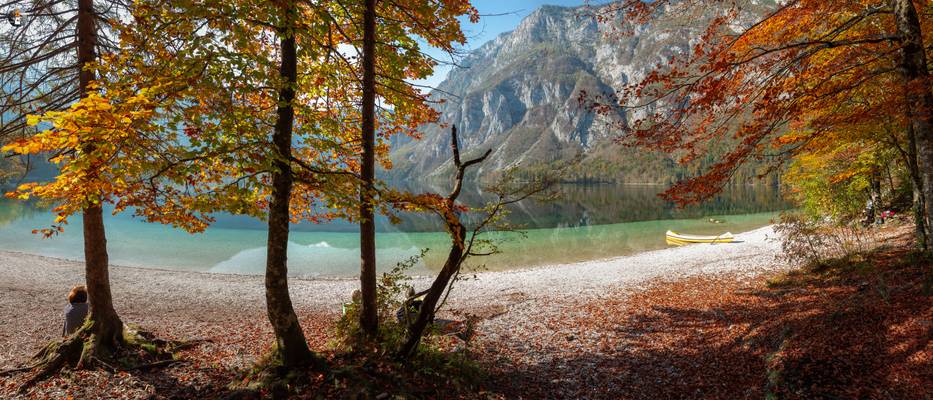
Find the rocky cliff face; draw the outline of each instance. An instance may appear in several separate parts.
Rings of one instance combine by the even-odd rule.
[[[647,166],[645,156],[613,144],[611,139],[618,133],[607,129],[605,122],[626,118],[621,111],[609,116],[596,116],[581,109],[578,104],[579,92],[606,93],[626,83],[641,79],[659,63],[666,63],[672,55],[690,49],[707,19],[716,13],[699,10],[680,10],[647,25],[635,27],[634,35],[622,36],[611,34],[621,21],[598,22],[591,16],[593,9],[545,6],[528,15],[514,31],[501,34],[466,57],[435,90],[432,97],[446,101],[438,107],[442,113],[441,122],[454,124],[460,129],[462,144],[468,155],[492,149],[492,157],[479,168],[478,175],[487,175],[513,166],[533,168],[573,161],[582,174],[603,181],[632,182],[667,182],[673,164],[655,155]],[[390,177],[444,177],[451,167],[448,132],[435,125],[425,127],[422,141],[398,140],[392,154],[394,169],[388,172]]]

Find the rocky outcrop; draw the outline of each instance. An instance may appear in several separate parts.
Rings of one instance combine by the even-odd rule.
[[[592,16],[593,8],[544,6],[528,15],[514,31],[503,33],[466,57],[431,94],[435,99],[444,101],[439,107],[442,122],[459,126],[463,148],[477,153],[493,149],[491,157],[478,171],[478,175],[488,175],[512,166],[533,167],[573,160],[581,165],[600,164],[598,180],[667,182],[672,164],[659,155],[654,161],[656,167],[669,171],[646,175],[641,172],[627,171],[626,163],[638,162],[637,169],[644,169],[644,157],[632,157],[633,151],[614,144],[612,139],[619,133],[607,128],[607,122],[622,122],[627,116],[620,110],[608,116],[598,116],[581,109],[578,103],[580,92],[609,93],[628,82],[641,79],[660,63],[667,63],[673,54],[687,51],[695,42],[704,21],[715,14],[706,10],[677,10],[649,24],[635,27],[633,36],[614,34],[622,20],[599,22]],[[448,134],[437,125],[429,125],[423,129],[423,139],[416,141],[401,139],[396,141],[392,153],[394,168],[386,174],[391,178],[446,176],[451,166]]]

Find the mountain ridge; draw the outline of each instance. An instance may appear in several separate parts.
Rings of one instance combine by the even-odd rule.
[[[440,123],[457,125],[466,156],[492,149],[492,155],[475,172],[476,177],[488,178],[515,166],[530,175],[562,166],[568,171],[567,180],[627,183],[669,183],[695,172],[703,166],[677,166],[668,155],[652,155],[614,143],[616,133],[606,128],[610,124],[625,123],[628,117],[621,109],[609,115],[595,115],[579,108],[579,93],[609,93],[627,83],[639,80],[675,55],[687,51],[694,45],[704,24],[717,13],[706,9],[681,9],[632,28],[632,36],[613,35],[611,29],[621,22],[621,15],[603,22],[592,18],[593,6],[568,7],[545,5],[526,16],[513,31],[501,33],[466,56],[431,93],[431,99],[444,102],[436,107],[441,114]],[[449,153],[449,133],[437,123],[423,127],[421,140],[404,139],[394,142],[391,157],[394,168],[384,174],[391,179],[443,179],[451,172],[452,162]],[[749,15],[755,15],[774,2],[748,0]]]

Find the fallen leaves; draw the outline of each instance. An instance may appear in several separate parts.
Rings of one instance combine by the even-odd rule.
[[[485,320],[477,326],[479,336],[464,352],[486,369],[487,378],[481,389],[461,385],[455,376],[439,376],[397,369],[390,361],[334,353],[327,349],[337,314],[299,307],[297,311],[311,347],[325,356],[336,374],[314,374],[300,394],[308,398],[349,396],[364,388],[371,397],[386,393],[390,398],[401,391],[423,398],[586,398],[591,399],[696,398],[714,399],[763,398],[771,394],[784,398],[923,398],[933,396],[933,301],[924,288],[924,264],[909,262],[909,243],[899,236],[910,232],[894,231],[895,240],[868,259],[873,267],[811,272],[793,272],[780,276],[715,275],[653,282],[631,290],[606,293],[600,298],[527,299],[506,294],[512,305],[470,310]],[[106,371],[70,371],[42,383],[27,394],[27,398],[216,398],[228,393],[227,384],[240,379],[271,345],[271,330],[260,305],[234,310],[175,305],[172,312],[144,315],[130,308],[122,313],[131,321],[146,322],[160,338],[209,340],[179,352],[185,362],[156,369],[113,374]],[[29,304],[21,309],[37,318],[19,321],[15,329],[0,329],[4,348],[24,359],[43,340],[55,315],[45,315],[42,294],[14,293]],[[537,310],[536,317],[509,324],[491,323],[515,313],[518,306]],[[22,375],[0,378],[0,398],[10,398]],[[458,344],[452,341],[444,351],[455,351]],[[360,387],[357,377],[371,383]]]
[[[839,271],[833,274],[799,276],[795,281],[780,287],[768,287],[766,278],[725,275],[656,282],[645,290],[609,293],[602,299],[564,308],[560,315],[550,315],[543,321],[524,321],[509,334],[484,343],[484,358],[493,374],[491,385],[508,397],[605,398],[619,399],[688,398],[763,398],[771,394],[784,398],[926,398],[933,395],[933,346],[930,342],[933,309],[930,294],[922,292],[923,265],[905,263],[910,244],[902,243],[875,256],[872,272]]]

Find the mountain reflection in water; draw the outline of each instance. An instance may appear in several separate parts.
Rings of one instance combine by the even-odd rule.
[[[526,236],[510,233],[492,234],[500,243],[501,254],[474,259],[473,263],[494,270],[509,269],[610,257],[665,247],[663,234],[668,229],[699,233],[741,232],[768,224],[778,211],[787,208],[776,189],[766,186],[729,186],[723,194],[705,204],[680,209],[656,196],[662,186],[600,185],[560,185],[560,199],[546,204],[528,199],[510,208],[509,222],[525,227]],[[161,225],[144,223],[126,214],[107,217],[108,241],[112,263],[119,265],[172,268],[187,270],[257,274],[263,273],[265,250],[265,225],[263,221],[240,216],[219,215],[216,223],[203,234],[193,235]],[[296,276],[352,276],[359,270],[357,226],[342,220],[318,225],[305,223],[293,225],[289,255],[289,273]],[[64,234],[51,239],[42,239],[30,233],[32,229],[48,226],[54,218],[46,209],[33,204],[0,199],[0,250],[17,251],[78,260],[83,259],[79,216],[75,216]],[[439,267],[449,242],[440,222],[432,215],[403,214],[399,224],[390,224],[384,216],[378,222],[377,252],[380,270],[386,270],[423,248],[431,249],[426,258],[411,273],[424,273]],[[467,205],[478,206],[493,199],[490,195],[474,188],[465,192],[461,198]],[[449,189],[441,185],[430,187],[403,187],[408,190],[444,193]],[[709,223],[709,217],[721,220],[721,224]]]

